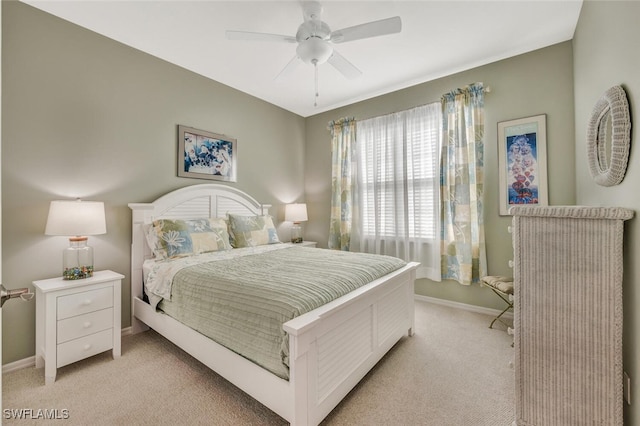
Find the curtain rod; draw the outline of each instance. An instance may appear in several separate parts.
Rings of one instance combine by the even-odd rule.
[[[367,118],[368,119],[384,116],[398,113],[406,111],[411,109],[416,108],[434,103],[438,103],[442,102],[440,100],[436,100],[431,102],[420,105],[419,105],[412,107],[399,111],[395,111],[376,116]],[[491,91],[491,86],[488,86],[483,88],[485,93],[490,93]]]
[[[384,116],[394,114],[423,106],[428,105],[432,103],[441,102],[440,100],[436,100],[438,101],[433,101],[425,104],[419,105],[399,111],[395,111],[376,116],[367,118],[365,119],[370,119]],[[491,93],[492,89],[491,90],[491,86],[488,86],[483,88],[485,93]],[[346,118],[342,118],[337,120],[333,120],[329,122],[329,127],[332,123],[336,123],[340,121],[340,120],[344,120]],[[350,118],[354,118],[357,120],[360,120],[354,117],[347,117]],[[330,127],[327,128],[330,129]]]

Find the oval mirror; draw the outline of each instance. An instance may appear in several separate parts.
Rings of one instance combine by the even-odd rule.
[[[624,178],[626,171],[629,152],[631,123],[628,103],[624,89],[620,86],[613,86],[605,92],[595,105],[588,124],[587,137],[588,158],[591,175],[596,183],[603,186],[611,186],[619,184]]]

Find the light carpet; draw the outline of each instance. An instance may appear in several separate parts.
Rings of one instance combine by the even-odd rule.
[[[3,425],[45,424],[50,423],[69,425],[286,425],[284,420],[153,331],[122,338],[122,357],[116,360],[107,352],[59,369],[55,383],[44,387],[44,369],[28,368],[5,374],[3,378]],[[322,425],[367,425],[510,426],[514,418],[514,373],[509,364],[513,359],[512,338],[502,329],[489,329],[490,316],[421,301],[417,301],[415,336],[402,338],[378,364],[326,418]],[[69,417],[64,420],[31,420],[8,418],[7,410],[31,409],[34,416],[41,410],[57,410],[59,417]]]

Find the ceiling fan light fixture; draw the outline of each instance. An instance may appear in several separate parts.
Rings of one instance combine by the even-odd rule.
[[[325,63],[331,56],[333,52],[333,48],[325,41],[319,38],[312,37],[299,43],[296,52],[299,58],[306,63],[317,64]]]

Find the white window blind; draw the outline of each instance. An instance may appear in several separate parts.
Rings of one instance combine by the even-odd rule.
[[[439,252],[439,156],[441,125],[441,111],[439,102],[405,111],[357,122],[358,189],[360,216],[356,225],[361,251],[398,256],[408,261],[417,261],[422,263],[417,276],[440,280]]]

